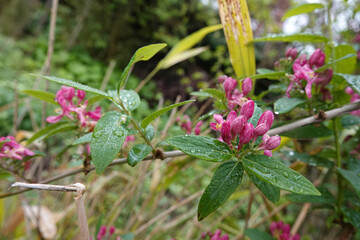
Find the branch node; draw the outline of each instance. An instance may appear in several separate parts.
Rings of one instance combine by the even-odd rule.
[[[323,110],[319,110],[318,114],[317,114],[313,117],[317,120],[323,121],[327,119],[327,115]]]
[[[86,188],[84,184],[80,183],[77,183],[70,185],[77,188],[76,195],[74,198],[77,199],[81,198],[85,192],[86,190]]]

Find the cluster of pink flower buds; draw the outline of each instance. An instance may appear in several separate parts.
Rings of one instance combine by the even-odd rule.
[[[252,87],[252,79],[250,78],[245,78],[242,84],[241,89],[242,87],[242,91],[241,93],[237,87],[238,82],[234,79],[225,75],[223,75],[218,78],[219,83],[222,83],[226,98],[228,102],[228,109],[232,110],[233,109],[237,106],[242,106],[246,100],[245,96],[251,91]]]
[[[254,112],[255,103],[250,99],[243,104],[238,117],[236,111],[231,111],[227,117],[225,121],[222,116],[218,114],[214,114],[213,116],[216,122],[211,122],[210,125],[211,128],[216,131],[220,131],[220,140],[226,143],[231,147],[233,147],[232,141],[234,141],[238,135],[239,139],[237,150],[240,150],[244,145],[248,143],[253,139],[254,143],[258,137],[263,136],[262,142],[259,146],[258,150],[264,150],[264,154],[268,156],[272,156],[271,151],[281,144],[280,143],[281,138],[278,136],[274,136],[270,137],[266,134],[272,126],[274,118],[274,114],[268,110],[263,113],[259,119],[256,127],[254,128],[253,124],[248,122],[252,116]]]
[[[109,228],[109,232],[107,235],[107,231],[106,226],[105,227],[104,225],[100,227],[97,237],[97,240],[101,240],[110,239],[110,237],[114,234],[115,230],[115,226],[114,228],[113,226]],[[115,240],[121,240],[121,237],[119,236],[115,238],[117,239]]]
[[[35,153],[26,148],[15,141],[15,138],[12,136],[8,136],[6,137],[2,137],[0,138],[0,142],[3,142],[3,144],[0,150],[0,159],[5,158],[9,158],[13,159],[22,160],[23,158],[24,157],[29,156],[33,156]]]
[[[350,102],[359,102],[360,100],[360,95],[358,93],[354,92],[354,91],[351,87],[347,87],[345,90],[345,92],[351,96]],[[358,110],[352,111],[351,114],[357,116],[359,116],[360,118],[360,109]]]
[[[270,231],[272,235],[272,236],[279,240],[300,240],[300,236],[299,234],[295,234],[294,236],[291,235],[290,230],[290,225],[288,224],[284,224],[283,221],[278,221],[280,222],[272,222],[270,226]]]
[[[288,87],[286,91],[287,96],[290,97],[290,91],[294,88],[300,87],[301,89],[303,86],[301,82],[302,80],[306,80],[305,92],[309,99],[312,97],[311,89],[312,91],[312,84],[316,84],[316,90],[323,94],[323,100],[332,99],[329,89],[326,88],[326,85],[331,81],[333,74],[332,69],[328,69],[318,74],[313,71],[324,65],[325,59],[325,55],[320,49],[316,49],[308,60],[306,54],[302,54],[298,56],[297,50],[293,48],[288,48],[285,55],[293,60],[294,60],[293,66],[293,70],[294,74],[289,76],[291,82]]]
[[[192,123],[188,115],[184,115],[183,119],[181,121],[180,117],[177,117],[176,120],[179,124],[180,123],[181,128],[186,131],[187,134],[191,134],[193,131],[194,129],[194,134],[197,135],[199,135],[201,132],[201,126],[203,125],[203,121],[200,121],[195,124],[194,128],[192,127]]]
[[[201,239],[218,240],[229,240],[229,238],[227,234],[223,234],[225,235],[221,236],[221,231],[222,230],[218,229],[213,233],[209,232],[205,233],[204,231],[201,235]]]
[[[80,122],[80,127],[87,127],[89,132],[93,130],[95,126],[97,121],[101,118],[101,107],[97,107],[94,111],[85,111],[88,103],[87,99],[82,105],[81,103],[85,97],[85,91],[79,90],[76,91],[74,88],[64,86],[57,92],[55,100],[58,102],[62,109],[60,115],[56,116],[50,116],[45,120],[50,123],[55,123],[61,120],[64,115],[73,120],[75,114]],[[74,97],[77,97],[78,101],[74,104]]]

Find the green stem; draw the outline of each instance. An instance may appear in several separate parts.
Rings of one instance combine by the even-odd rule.
[[[146,137],[144,133],[138,124],[131,118],[131,122],[133,125],[137,130],[140,134],[141,136],[145,141],[152,149],[152,153],[154,154],[155,157],[157,151],[156,150],[156,149]],[[124,112],[129,116],[131,116],[131,114],[125,107],[119,97],[118,105],[119,104]]]
[[[334,118],[333,121],[333,127],[335,139],[336,158],[336,162],[335,166],[338,168],[342,167],[341,166],[341,147],[339,139],[339,136],[337,124],[337,118]],[[342,181],[342,177],[338,172],[337,174],[338,193],[337,202],[338,210],[340,211],[343,200],[343,194]]]

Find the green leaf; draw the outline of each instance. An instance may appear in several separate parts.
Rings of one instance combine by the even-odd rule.
[[[166,69],[173,66],[178,63],[200,54],[209,49],[207,48],[209,47],[198,47],[200,48],[189,49],[191,50],[186,50],[175,55],[169,58],[164,62],[163,62],[161,67],[162,69]]]
[[[155,119],[161,115],[174,108],[191,102],[193,102],[196,100],[190,100],[186,101],[171,105],[161,109],[149,115],[145,118],[143,119],[141,123],[141,127],[144,128]]]
[[[258,121],[263,113],[263,111],[260,107],[259,108],[255,102],[255,106],[253,115],[249,120],[248,122],[253,124],[254,128],[255,126],[256,128]]]
[[[47,102],[56,105],[60,105],[55,101],[55,97],[56,97],[54,94],[42,91],[36,90],[23,90],[22,92],[26,94],[36,98]]]
[[[232,65],[237,77],[254,75],[256,71],[254,43],[253,42],[253,34],[251,26],[251,21],[246,0],[240,0],[238,1],[218,1],[219,9],[219,13],[223,27],[224,32],[227,44],[230,57],[230,61]]]
[[[357,116],[351,115],[347,114],[349,115],[344,115],[341,119],[341,125],[345,128],[346,128],[356,125],[360,125],[360,118]]]
[[[290,131],[283,133],[280,134],[280,136],[284,136],[292,138],[317,138],[330,136],[334,133],[331,130],[326,127],[321,123],[317,123],[315,124],[307,125]]]
[[[250,76],[253,80],[258,79],[263,79],[278,80],[286,75],[286,73],[284,72],[271,72],[267,73],[263,73]]]
[[[94,96],[88,99],[88,106],[90,106],[97,102],[102,100],[106,98],[106,97],[99,95],[95,95],[97,96]]]
[[[337,170],[343,177],[345,179],[353,186],[359,196],[360,196],[360,169],[356,169],[346,170],[341,168],[337,168]]]
[[[321,195],[321,196],[302,195],[300,194],[292,193],[286,196],[286,198],[290,201],[298,203],[310,203],[329,204],[334,204],[336,203],[336,199],[334,197],[328,189],[323,187],[321,187],[317,189],[320,191]]]
[[[328,38],[325,37],[321,35],[305,34],[294,34],[290,35],[282,34],[268,34],[267,36],[259,38],[254,39],[253,41],[256,42],[271,41],[290,42],[296,41],[299,42],[311,42],[316,43],[314,42],[324,43],[328,42]]]
[[[247,173],[250,178],[250,179],[255,185],[271,202],[276,203],[279,201],[280,197],[280,189],[268,183],[263,181],[250,172],[247,172]]]
[[[91,143],[91,152],[93,164],[95,165],[96,173],[98,174],[102,173],[109,164],[110,164],[120,151],[123,144],[129,132],[126,130],[127,116],[122,114],[118,112],[108,112],[98,121],[94,129],[92,138]]]
[[[260,230],[253,228],[255,229],[246,229],[245,231],[245,235],[251,239],[249,240],[276,240],[268,233]]]
[[[333,50],[329,45],[325,47],[325,51],[326,59],[325,58],[326,63],[328,63],[332,54],[334,54],[334,59],[331,59],[332,61],[337,62],[329,67],[336,73],[352,74],[354,71],[356,67],[357,57],[356,59],[357,53],[352,45],[339,45],[333,48]],[[341,61],[336,61],[339,60],[342,59]]]
[[[50,132],[49,132],[45,135],[42,136],[38,138],[38,141],[41,141],[47,139],[47,138],[56,134],[65,132],[70,131],[72,131],[78,129],[78,126],[73,124],[67,124],[62,126],[61,126],[55,129]]]
[[[304,99],[296,98],[290,98],[285,97],[278,99],[274,104],[274,110],[275,114],[279,114],[286,113],[290,111],[299,105],[305,102],[305,100]]]
[[[312,12],[316,9],[322,8],[326,7],[322,4],[312,3],[308,4],[304,4],[299,6],[297,6],[288,10],[283,16],[281,20],[283,21],[288,18],[294,16],[301,14],[303,14]]]
[[[146,61],[153,57],[153,56],[166,46],[166,44],[162,43],[158,44],[154,44],[148,45],[138,49],[134,54],[126,67],[122,73],[119,80],[118,89],[119,89],[124,86],[130,74],[135,63],[139,62],[140,61]]]
[[[73,145],[77,145],[85,143],[91,142],[92,136],[93,133],[91,132],[89,133],[88,133],[75,140],[72,144]]]
[[[343,79],[347,81],[354,91],[355,91],[360,94],[360,75],[341,74],[333,74],[341,77],[343,78]]]
[[[35,133],[32,137],[27,140],[26,144],[28,145],[30,144],[37,139],[41,137],[46,136],[46,135],[60,127],[69,124],[66,122],[57,122],[59,123],[54,123],[42,129]]]
[[[263,74],[274,73],[275,71],[271,69],[263,68],[257,68],[256,71],[258,74]]]
[[[186,135],[182,136],[177,136],[170,139],[166,140],[167,143],[185,153],[188,155],[202,159],[215,162],[219,162],[229,160],[232,156],[232,151],[226,143],[217,140],[213,138],[201,136],[191,135]]]
[[[107,98],[110,97],[106,93],[99,90],[86,85],[84,85],[80,83],[65,79],[55,77],[38,75],[34,74],[29,74],[36,77],[40,77],[46,79],[50,81],[56,82],[61,84],[64,85],[76,88],[82,90],[100,95],[101,95]]]
[[[136,109],[140,104],[140,98],[138,94],[135,91],[131,90],[120,90],[120,98],[123,104],[128,111],[132,111]]]
[[[262,180],[282,189],[292,192],[307,195],[320,195],[319,191],[312,185],[312,183],[303,176],[297,172],[291,169],[285,165],[280,161],[274,158],[262,155],[256,155],[252,154],[247,156],[243,160],[243,164],[245,169],[247,173],[249,172],[257,177]]]
[[[236,189],[237,189],[241,182],[244,170],[242,164],[237,161],[228,161],[220,165],[214,174],[210,183],[206,188],[201,198],[199,203],[197,216],[199,221],[205,218],[226,202],[226,201]]]
[[[221,91],[217,89],[209,88],[205,88],[207,89],[202,89],[201,92],[204,92],[209,94],[211,94],[209,95],[213,97],[221,100],[225,98],[225,96],[224,92]]]
[[[350,58],[355,58],[355,63],[356,61],[356,54],[351,53],[353,54],[348,54],[343,57],[340,58],[326,64],[319,68],[314,71],[317,72],[321,72],[329,68],[333,68],[334,64],[336,65],[334,66],[338,66],[338,62],[339,63],[345,60],[350,60]],[[346,64],[348,61],[345,62],[345,63]],[[340,66],[339,68],[341,68]]]
[[[153,126],[150,124],[148,125],[147,126],[145,130],[145,137],[150,141],[154,138],[155,134],[155,130]]]
[[[136,144],[136,145],[132,147],[132,148],[128,154],[127,159],[128,164],[133,167],[135,166],[144,159],[147,155],[151,153],[152,149],[149,145],[143,144]]]
[[[360,213],[357,211],[356,211],[353,209],[345,207],[344,206],[341,210],[345,217],[345,222],[349,222],[358,229],[360,229]]]
[[[217,30],[221,29],[222,27],[219,23],[218,25],[214,25],[206,27],[203,28],[191,34],[176,44],[166,56],[158,65],[157,67],[164,68],[166,68],[170,66],[169,62],[174,62],[174,59],[178,58],[178,55],[191,48],[198,43],[208,34]]]
[[[325,158],[320,157],[318,156],[310,155],[306,153],[301,153],[293,151],[281,151],[283,154],[287,156],[290,160],[295,161],[301,161],[307,163],[312,166],[316,166],[323,167],[332,168],[333,166],[333,162]]]

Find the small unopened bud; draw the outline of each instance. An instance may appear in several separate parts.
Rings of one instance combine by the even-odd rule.
[[[237,134],[238,135],[241,132],[244,126],[244,125],[247,121],[245,117],[246,116],[240,115],[231,123],[231,133],[232,139],[235,139]]]
[[[81,101],[85,98],[86,92],[82,90],[78,90],[77,92],[77,96],[80,101]]]
[[[276,148],[280,145],[281,141],[281,137],[277,135],[275,136],[273,136],[269,138],[266,142],[265,147],[268,150],[272,150]]]
[[[237,82],[236,80],[230,77],[228,77],[224,82],[224,84],[223,85],[227,100],[231,95],[231,92],[236,88]]]
[[[285,56],[289,58],[294,59],[297,57],[298,52],[296,48],[290,48],[286,50]]]
[[[352,95],[354,92],[354,90],[350,87],[346,87],[345,92],[350,95]]]
[[[115,227],[113,226],[109,228],[109,236],[113,235],[115,231]]]
[[[219,75],[218,81],[219,83],[223,83],[228,77],[227,75],[221,75],[220,77]]]
[[[242,84],[242,91],[244,96],[245,96],[251,91],[253,83],[251,78],[245,78],[245,79]]]
[[[221,133],[221,137],[225,143],[228,143],[226,144],[231,145],[231,139],[230,124],[226,122],[225,121],[222,125],[220,133]]]
[[[325,60],[325,55],[320,49],[316,49],[312,55],[310,56],[309,61],[310,68],[313,68],[313,66],[319,67],[323,65]]]
[[[254,140],[255,138],[254,142],[256,139],[256,138],[263,135],[267,132],[268,132],[269,128],[268,124],[266,123],[260,123],[262,124],[258,124],[256,128],[254,130]]]
[[[246,120],[248,120],[253,116],[255,104],[254,101],[250,100],[246,102],[242,107],[240,113],[240,115],[244,115],[246,118]]]
[[[240,132],[239,137],[239,141],[238,150],[240,150],[243,145],[247,143],[252,139],[254,131],[254,128],[252,124],[250,123],[246,123],[243,128],[242,132]]]
[[[258,126],[263,123],[266,123],[269,129],[272,125],[274,119],[274,115],[271,110],[266,110],[260,117],[258,121],[257,126]]]

